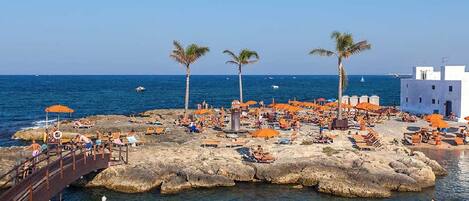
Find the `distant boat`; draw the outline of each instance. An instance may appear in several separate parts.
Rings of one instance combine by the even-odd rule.
[[[365,80],[363,76],[362,75],[360,82],[363,82],[361,83],[365,82]]]
[[[268,79],[273,80],[271,79],[275,79],[272,77],[268,77]]]
[[[137,92],[142,92],[146,90],[143,86],[139,86],[135,89],[136,91]]]
[[[276,85],[272,85],[273,90],[274,89],[278,89],[280,87]]]
[[[231,78],[227,77],[226,80],[229,80]]]
[[[296,77],[293,77],[291,78],[296,79]]]

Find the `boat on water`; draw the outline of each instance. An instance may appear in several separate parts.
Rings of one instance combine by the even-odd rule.
[[[363,76],[362,75],[360,82],[363,82],[361,83],[365,82],[365,80]]]
[[[272,85],[273,90],[274,89],[278,89],[280,87],[277,85]]]
[[[142,92],[146,90],[143,86],[139,86],[135,89],[136,91],[137,92]]]

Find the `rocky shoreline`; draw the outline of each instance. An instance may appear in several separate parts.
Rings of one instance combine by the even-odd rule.
[[[236,182],[264,182],[276,184],[296,184],[317,189],[317,191],[345,197],[390,197],[392,191],[420,191],[424,188],[434,186],[436,177],[446,175],[446,170],[435,161],[428,158],[421,152],[412,152],[404,148],[397,148],[393,151],[379,153],[379,157],[373,156],[374,154],[356,152],[348,150],[343,150],[333,155],[315,151],[310,154],[300,153],[304,151],[314,151],[303,144],[287,155],[301,155],[278,160],[270,164],[262,164],[243,161],[241,157],[236,157],[237,150],[227,149],[216,153],[212,150],[201,149],[182,145],[168,144],[152,148],[147,147],[131,153],[132,162],[127,165],[114,166],[104,170],[89,180],[85,186],[90,187],[102,187],[121,192],[132,193],[146,192],[160,187],[162,193],[176,193],[186,189],[225,186],[234,186]],[[162,155],[173,155],[174,157],[163,158]]]
[[[186,134],[183,129],[172,124],[176,116],[180,114],[180,110],[154,110],[149,115],[157,114],[160,120],[170,131],[164,135],[152,136],[141,135],[137,137],[146,144],[131,148],[129,155],[129,163],[110,167],[93,175],[89,175],[76,183],[88,187],[102,187],[116,191],[130,193],[137,193],[160,189],[163,194],[175,193],[192,188],[204,188],[236,185],[236,182],[263,182],[277,184],[289,184],[302,186],[315,189],[320,192],[345,197],[390,197],[393,191],[420,191],[424,188],[434,186],[437,176],[442,176],[446,174],[446,170],[435,161],[428,158],[421,152],[411,150],[400,143],[396,143],[395,136],[383,136],[383,147],[373,151],[359,151],[353,148],[345,131],[333,131],[336,136],[333,144],[314,144],[300,143],[309,139],[309,132],[316,129],[311,126],[304,126],[304,131],[299,137],[298,142],[290,145],[280,145],[275,143],[277,139],[246,138],[247,142],[244,147],[232,148],[221,146],[217,148],[210,148],[200,147],[204,139],[220,139],[224,143],[229,143],[228,139],[220,137],[221,132],[212,130],[199,134]],[[127,117],[120,115],[94,116],[98,122],[93,130],[73,130],[70,125],[64,124],[64,131],[72,133],[81,133],[92,132],[98,129],[115,129],[117,124],[121,130],[133,129],[141,133],[148,125],[129,123]],[[246,159],[247,150],[260,144],[277,158],[275,162],[268,164],[252,162]],[[19,153],[11,150],[13,148],[0,148],[1,159],[0,174],[11,168]],[[24,139],[41,138],[36,135],[40,130],[18,132],[15,136]]]

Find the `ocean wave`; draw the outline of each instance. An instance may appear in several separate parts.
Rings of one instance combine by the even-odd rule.
[[[35,121],[31,123],[32,125],[33,126],[23,127],[22,126],[21,130],[26,130],[33,129],[44,128],[46,125],[46,121],[48,125],[50,125],[58,121],[56,120],[58,119],[52,119],[47,121],[45,120],[41,120]]]

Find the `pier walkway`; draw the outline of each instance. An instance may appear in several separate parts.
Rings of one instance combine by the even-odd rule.
[[[25,200],[34,201],[47,201],[57,195],[70,184],[83,176],[95,171],[107,168],[111,165],[128,162],[128,146],[117,146],[110,144],[104,144],[88,149],[71,145],[67,146],[57,145],[44,151],[36,157],[29,158],[17,165],[4,175],[0,177],[0,188],[10,187],[0,195],[0,200],[5,201],[21,201]]]

